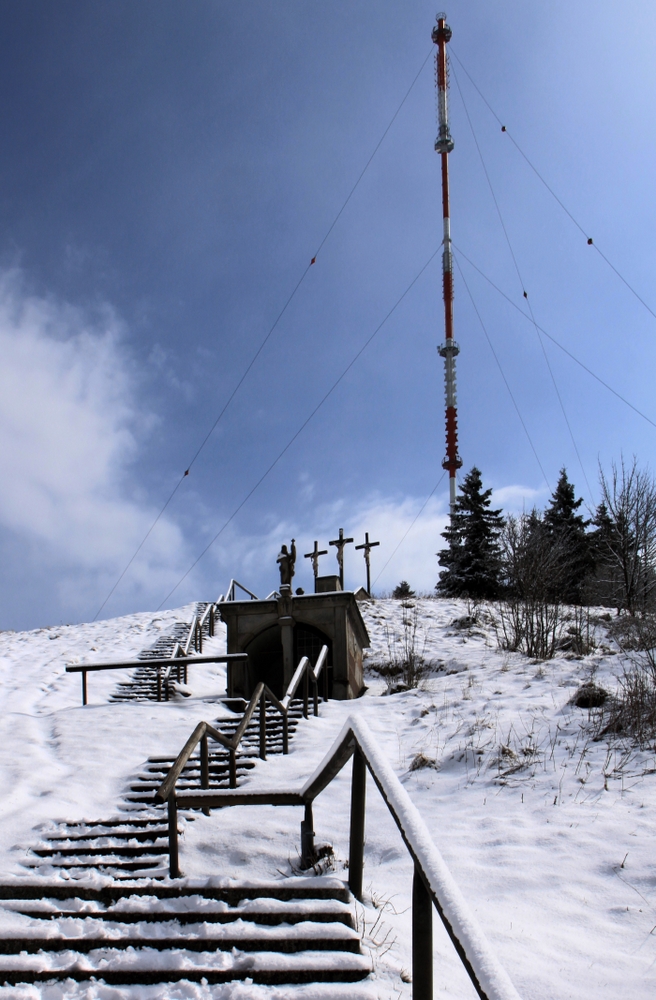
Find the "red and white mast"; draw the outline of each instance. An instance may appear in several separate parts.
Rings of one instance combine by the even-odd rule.
[[[451,511],[456,498],[456,473],[463,463],[458,454],[457,434],[456,373],[455,359],[460,350],[453,337],[453,264],[451,244],[448,156],[454,147],[449,128],[448,121],[446,44],[451,39],[452,31],[446,23],[446,15],[441,13],[437,15],[437,23],[432,32],[432,40],[437,46],[435,63],[438,113],[438,134],[434,147],[441,160],[442,207],[443,215],[443,292],[445,323],[445,341],[438,348],[438,353],[444,358],[445,370],[446,436],[446,456],[441,464],[449,473],[449,492]]]

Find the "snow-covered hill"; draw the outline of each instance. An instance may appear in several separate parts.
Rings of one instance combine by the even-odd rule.
[[[569,704],[573,691],[594,672],[597,682],[612,688],[623,662],[610,643],[581,660],[562,655],[543,663],[499,651],[486,613],[469,629],[451,625],[468,612],[460,601],[417,600],[416,647],[432,667],[417,689],[387,695],[387,682],[372,669],[389,661],[415,612],[397,601],[378,601],[361,605],[371,638],[366,695],[355,702],[331,702],[298,729],[289,757],[260,762],[244,781],[251,785],[293,784],[313,770],[350,713],[365,718],[433,832],[433,837],[519,991],[525,998],[648,998],[656,989],[656,761],[654,751],[625,756],[586,733],[587,712]],[[197,667],[188,677],[193,697],[160,704],[110,704],[109,697],[122,677],[120,673],[89,674],[89,706],[80,706],[80,677],[63,673],[66,661],[133,657],[178,622],[191,620],[191,606],[173,612],[135,615],[95,624],[0,635],[0,792],[0,878],[27,874],[20,861],[37,837],[34,827],[60,819],[96,818],[114,813],[127,783],[149,754],[177,753],[198,720],[217,718],[224,679],[223,667]],[[394,826],[371,781],[368,792],[365,882],[368,903],[361,911],[363,942],[373,953],[376,969],[374,991],[378,997],[409,996],[411,863]],[[270,878],[289,874],[297,864],[300,815],[296,808],[232,808],[187,824],[181,843],[181,865],[188,876]],[[349,777],[344,772],[315,803],[317,841],[333,844],[335,873],[344,876],[348,849]],[[471,988],[436,917],[435,996],[471,997]],[[271,992],[251,985],[212,987],[179,984],[170,997],[308,996],[306,988],[292,987]],[[52,992],[52,999],[70,995],[115,998],[137,994],[99,986],[94,994]],[[46,989],[5,987],[1,995],[50,998]],[[211,647],[220,650],[225,638],[219,632]],[[333,995],[320,987],[316,997]]]

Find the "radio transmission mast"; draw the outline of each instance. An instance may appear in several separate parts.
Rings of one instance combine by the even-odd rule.
[[[449,129],[447,92],[448,88],[446,46],[452,35],[452,31],[446,23],[446,14],[440,13],[432,33],[432,40],[437,46],[435,63],[436,77],[438,121],[438,134],[435,144],[435,150],[440,155],[443,223],[443,293],[445,324],[445,341],[438,348],[438,353],[444,358],[445,372],[446,436],[446,456],[441,465],[449,472],[449,495],[451,512],[456,498],[456,473],[463,463],[458,454],[456,392],[456,358],[459,348],[453,337],[453,264],[451,243],[448,155],[455,148]]]

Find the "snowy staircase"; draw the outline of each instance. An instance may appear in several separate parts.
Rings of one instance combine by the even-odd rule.
[[[141,651],[137,658],[144,661],[144,666],[136,668],[128,680],[118,683],[116,690],[110,697],[111,702],[158,701],[157,669],[147,664],[148,659],[163,659],[172,655],[178,644],[183,645],[189,633],[189,623],[179,622],[174,625],[172,630],[165,635],[160,636],[153,646]],[[198,603],[194,614],[200,618],[207,607],[207,603]],[[209,638],[209,621],[205,621],[203,628],[203,638]]]
[[[371,972],[371,961],[361,953],[352,900],[348,888],[335,877],[317,877],[220,887],[196,880],[173,884],[113,883],[100,887],[72,881],[35,881],[0,884],[0,906],[3,930],[0,940],[0,982],[12,985],[72,980],[81,984],[100,979],[109,985],[162,985],[184,981],[216,984],[246,979],[259,984],[345,983],[361,981]]]
[[[166,807],[154,805],[153,798],[175,758],[171,756],[155,756],[148,759],[142,771],[133,778],[124,797],[125,804],[121,813],[106,820],[58,823],[43,831],[39,842],[32,847],[22,863],[28,868],[49,874],[52,869],[68,872],[76,878],[93,870],[120,880],[140,878],[161,879],[168,875],[168,832]],[[259,707],[245,732],[237,754],[237,782],[252,768],[259,757]],[[216,743],[211,743],[209,763],[210,789],[229,788],[229,754]],[[277,711],[267,711],[267,754],[282,753],[282,723]],[[192,757],[184,768],[177,783],[178,790],[200,788],[200,758]],[[289,715],[289,738],[292,738],[302,714],[302,703],[291,704]],[[217,721],[216,726],[229,737],[234,733],[242,716]],[[194,813],[188,809],[179,813],[180,833],[187,822],[193,821]]]
[[[31,849],[30,855],[22,862],[27,867],[49,872],[51,868],[67,872],[78,878],[89,872],[99,872],[117,879],[164,878],[168,873],[168,829],[164,810],[160,808],[160,815],[155,814],[134,819],[133,815],[117,816],[108,820],[61,823],[43,834],[41,841]]]
[[[136,778],[125,797],[126,801],[133,805],[152,805],[154,793],[159,788],[175,758],[171,756],[154,756],[149,759],[145,768]],[[237,781],[255,766],[255,762],[259,757],[260,710],[258,706],[244,734],[237,753]],[[210,742],[209,772],[211,788],[229,788],[229,752],[217,744]],[[267,754],[283,753],[283,728],[281,716],[267,706],[266,718],[267,736]],[[191,757],[176,784],[178,790],[200,788],[200,756]],[[302,703],[298,701],[289,706],[288,729],[290,742],[302,716]],[[233,719],[222,719],[214,725],[230,739],[241,721],[240,715]]]

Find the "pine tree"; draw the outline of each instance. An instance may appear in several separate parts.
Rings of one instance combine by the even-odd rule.
[[[581,604],[583,599],[582,593],[585,581],[593,567],[592,551],[589,536],[585,531],[591,522],[578,512],[583,502],[583,498],[575,499],[575,489],[573,484],[569,482],[566,470],[563,466],[560,472],[559,479],[543,518],[543,524],[553,543],[561,549],[559,578],[554,581],[554,598],[569,604]]]
[[[408,582],[403,579],[398,586],[394,590],[392,596],[396,599],[407,599],[416,597],[415,591],[412,590]]]
[[[442,535],[449,545],[438,553],[439,564],[445,568],[441,574],[436,589],[442,596],[457,597],[462,596],[477,599],[489,599],[497,596],[500,589],[501,567],[501,556],[499,537],[503,524],[500,510],[490,510],[492,489],[482,490],[481,472],[474,466],[465,477],[454,505],[449,526]]]
[[[624,554],[630,547],[632,539],[626,530],[621,516],[617,525],[610,516],[607,505],[602,501],[597,507],[593,520],[594,530],[589,533],[591,560],[593,564],[593,576],[590,583],[591,596],[594,603],[619,608],[624,606],[623,595],[624,591],[622,567]]]

